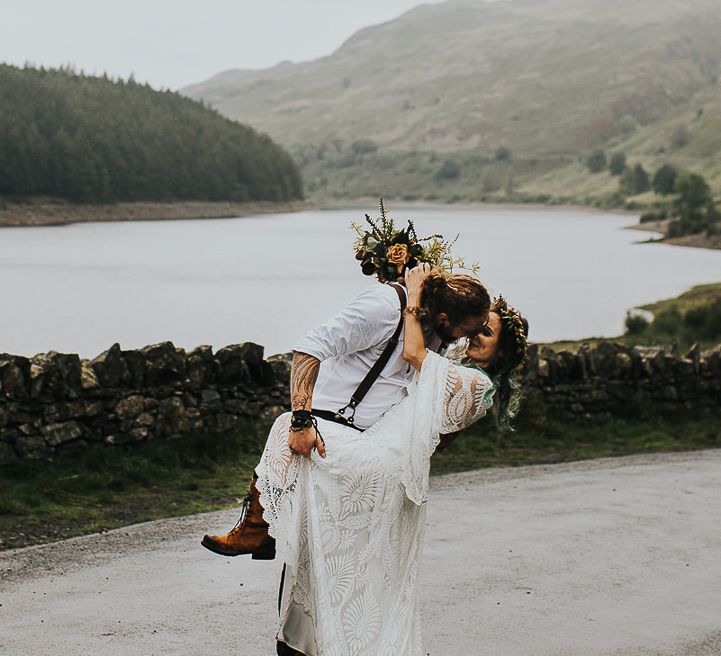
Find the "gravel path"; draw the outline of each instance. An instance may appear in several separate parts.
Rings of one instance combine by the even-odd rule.
[[[558,465],[479,471],[433,479],[422,580],[426,649],[431,656],[719,656],[721,652],[721,449],[690,453],[637,456]],[[204,531],[220,532],[235,523],[235,510],[141,524],[105,533],[0,554],[0,655],[5,656],[121,655],[126,656],[234,654],[252,656],[274,655],[275,595],[281,563],[219,557],[198,545]]]

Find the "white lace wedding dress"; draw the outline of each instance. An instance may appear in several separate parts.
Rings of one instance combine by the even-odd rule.
[[[417,580],[423,541],[431,455],[439,442],[439,434],[457,431],[484,415],[491,404],[492,383],[483,372],[456,365],[429,350],[420,372],[408,389],[408,396],[363,433],[331,422],[319,420],[319,428],[325,440],[328,456],[322,460],[315,451],[310,459],[290,453],[287,442],[290,412],[276,419],[256,473],[265,518],[276,541],[277,554],[286,564],[284,591],[281,603],[279,639],[307,656],[423,656]]]

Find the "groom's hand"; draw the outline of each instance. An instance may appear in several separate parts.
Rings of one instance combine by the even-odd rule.
[[[325,446],[320,436],[317,432],[314,427],[310,426],[299,431],[289,431],[288,444],[292,452],[302,455],[306,457],[310,457],[313,447],[317,448],[318,452],[321,457],[325,458],[326,454]]]

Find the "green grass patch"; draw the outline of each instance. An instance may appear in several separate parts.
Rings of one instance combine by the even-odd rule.
[[[262,450],[269,425],[250,423],[235,432],[220,435],[199,434],[172,441],[156,441],[124,447],[96,446],[72,456],[63,456],[48,460],[27,460],[0,466],[0,548],[9,548],[45,542],[149,520],[208,511],[238,504],[247,490],[249,478]]]
[[[646,420],[620,419],[604,425],[581,426],[558,421],[528,422],[510,434],[489,428],[489,424],[481,422],[464,431],[449,448],[435,454],[432,463],[432,474],[436,475],[483,468],[555,463],[634,454],[704,449],[721,447],[721,419],[709,417],[703,419],[691,418],[669,419],[657,418]]]
[[[3,466],[0,471],[0,548],[11,548],[42,543],[150,520],[221,509],[237,506],[245,493],[252,470],[258,460],[269,426],[258,423],[224,435],[196,435],[173,441],[155,442],[123,448],[98,446],[73,457],[66,456],[49,461],[24,461]],[[434,455],[431,467],[434,475],[481,468],[562,462],[608,456],[721,447],[721,418],[685,419],[619,420],[603,426],[586,427],[557,422],[529,413],[514,433],[506,434],[495,430],[489,421],[481,422],[462,433],[451,447]]]
[[[721,298],[721,283],[710,283],[712,284],[699,285],[694,287],[688,291],[675,298],[663,300],[642,306],[642,309],[650,311],[655,315],[665,310],[676,309],[683,313],[689,310],[708,305]]]

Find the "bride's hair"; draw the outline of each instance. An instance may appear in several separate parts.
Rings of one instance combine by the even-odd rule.
[[[421,302],[424,313],[422,319],[425,327],[430,328],[440,312],[446,313],[450,324],[457,326],[472,317],[482,315],[488,312],[490,307],[490,297],[484,285],[476,278],[470,275],[445,273],[437,270],[432,272],[424,281]]]
[[[520,369],[526,359],[529,322],[513,308],[509,306],[503,298],[499,296],[491,306],[490,311],[498,314],[501,319],[501,329],[496,360],[484,370],[491,379],[495,387],[493,413],[499,426],[505,430],[513,430],[511,422],[519,412],[521,398]],[[452,346],[448,354],[451,359],[464,366],[481,369],[475,362],[466,355],[468,340],[464,338]]]

